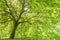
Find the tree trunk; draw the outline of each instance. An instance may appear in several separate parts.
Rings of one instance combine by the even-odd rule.
[[[14,22],[14,26],[12,32],[10,36],[10,38],[14,39],[15,34],[18,24],[17,22]]]

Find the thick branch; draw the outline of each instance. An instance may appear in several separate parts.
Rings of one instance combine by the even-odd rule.
[[[8,12],[11,16],[14,21],[16,21],[15,17],[12,15],[11,9],[8,10],[11,12]],[[5,1],[5,5],[9,8],[10,8],[6,0],[3,1]]]
[[[29,20],[35,17],[36,17],[38,16],[33,16],[31,17],[25,21],[19,22],[19,24],[22,23],[26,23],[26,22],[30,24],[34,24],[30,22],[29,21]]]
[[[16,21],[15,17],[11,14],[12,13],[5,10],[2,11],[6,12],[5,16],[9,17],[10,19]],[[3,14],[2,13],[2,15],[3,15]]]
[[[25,4],[25,0],[22,0],[22,8],[20,14],[19,13],[17,21],[19,21],[19,20],[24,12]]]

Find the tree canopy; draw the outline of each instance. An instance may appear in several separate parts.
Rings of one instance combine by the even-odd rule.
[[[1,40],[3,38],[12,38],[13,36],[10,36],[14,34],[14,39],[15,38],[25,38],[26,37],[39,39],[44,40],[59,40],[60,38],[60,0],[0,0],[0,36]],[[17,30],[14,30],[15,29]]]

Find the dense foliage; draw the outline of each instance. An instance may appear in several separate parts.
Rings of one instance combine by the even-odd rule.
[[[19,22],[21,22],[18,26],[16,31],[15,38],[26,38],[24,37],[32,38],[36,38],[40,40],[40,39],[43,40],[60,40],[60,0],[23,0],[24,1],[25,1],[24,7],[22,4],[22,0],[5,0],[0,0],[0,36],[1,40],[3,38],[9,38],[13,28],[14,28],[13,25],[14,27],[13,19],[14,21],[18,19],[19,19]],[[21,15],[19,16],[21,16],[20,19],[18,18],[21,11],[22,10],[23,11],[24,10],[23,14]]]

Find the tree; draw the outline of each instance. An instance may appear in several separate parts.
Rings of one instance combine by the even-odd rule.
[[[13,24],[14,25],[11,33],[10,38],[14,38],[16,32],[16,30],[19,25],[19,24],[25,23],[25,24],[27,23],[33,26],[32,27],[34,27],[36,30],[33,29],[34,30],[34,33],[33,33],[34,35],[32,35],[33,37],[36,36],[40,38],[42,37],[42,40],[44,37],[42,37],[42,35],[38,35],[43,33],[43,31],[45,32],[46,31],[52,29],[53,27],[55,27],[56,24],[59,19],[59,11],[60,9],[59,9],[59,4],[60,4],[60,2],[57,3],[56,1],[52,0],[47,1],[47,0],[0,0],[0,18],[1,20],[0,20],[0,23],[6,23],[7,22],[9,23],[9,22],[13,22]],[[51,36],[48,33],[47,36]],[[42,30],[41,28],[43,28]],[[43,19],[45,19],[43,20]],[[36,26],[34,27],[34,26]],[[45,36],[45,35],[43,34]],[[36,28],[35,27],[36,27]],[[29,29],[30,30],[30,29]],[[53,36],[54,37],[54,36]],[[48,40],[48,39],[47,39]]]
[[[16,1],[16,0],[1,0],[2,3],[1,3],[1,5],[3,9],[1,10],[1,13],[0,13],[1,17],[4,17],[4,18],[2,18],[4,20],[0,22],[3,23],[8,21],[13,21],[14,24],[14,27],[11,33],[10,38],[14,38],[15,35],[15,31],[16,31],[17,27],[20,23],[28,22],[28,21],[22,21],[20,22],[21,19],[23,14],[25,11],[28,11],[25,8],[28,3],[26,1],[26,0],[17,0],[17,1],[19,1],[19,4],[18,5],[20,8],[19,8],[19,11],[18,8],[14,7],[13,3],[11,1],[13,1],[13,2]],[[20,9],[22,9],[20,10]],[[9,2],[9,3],[8,3]],[[4,6],[4,7],[3,6]],[[1,8],[1,7],[0,7]],[[2,13],[3,12],[3,13]],[[19,12],[19,13],[18,12]],[[5,20],[5,21],[4,21]]]

